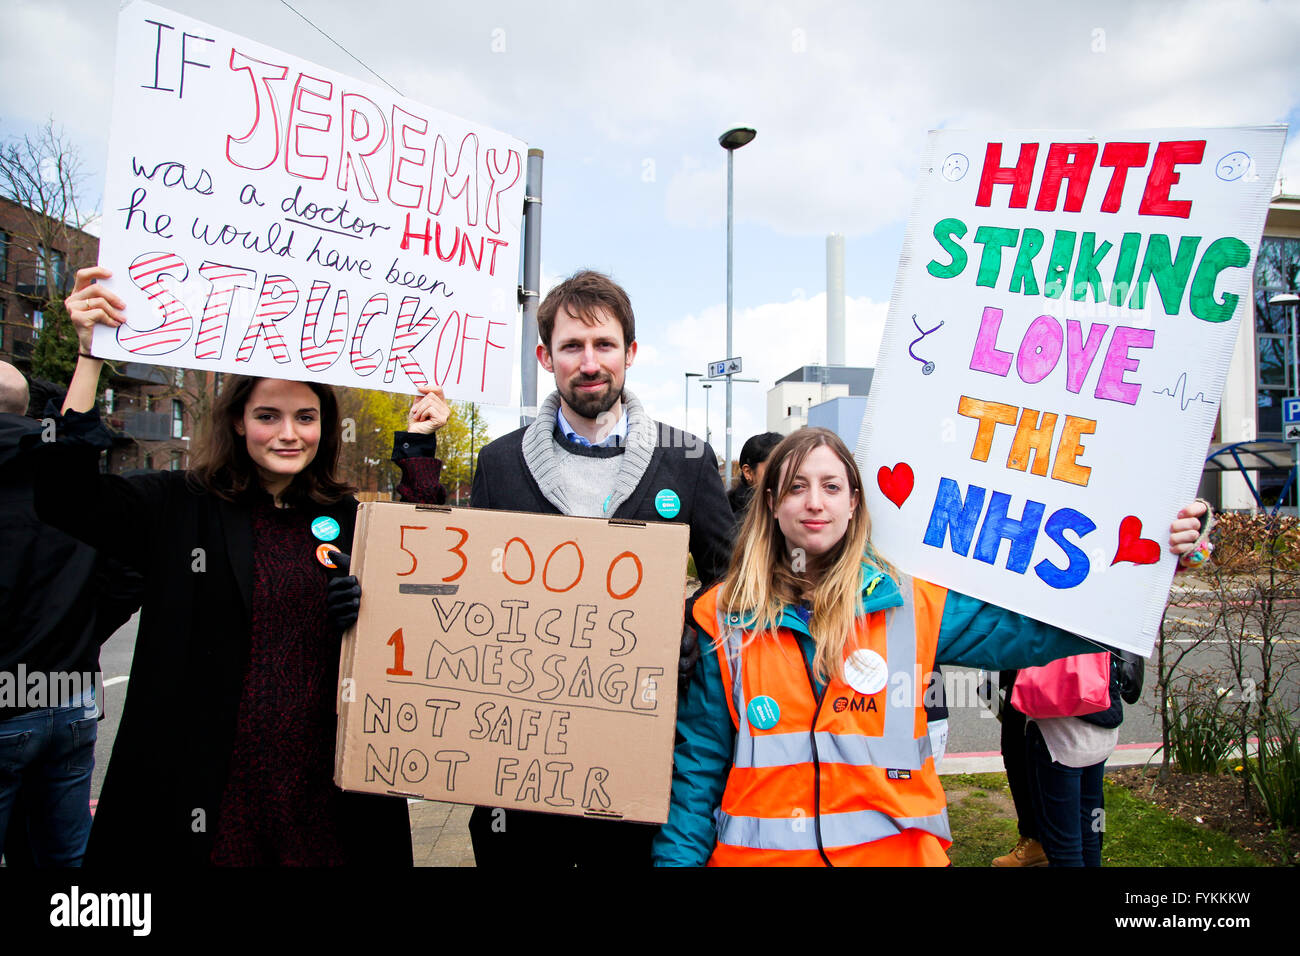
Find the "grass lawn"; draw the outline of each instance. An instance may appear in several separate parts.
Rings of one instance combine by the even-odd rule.
[[[1198,828],[1177,819],[1107,780],[1105,784],[1106,830],[1102,848],[1103,866],[1259,866],[1268,864],[1238,846],[1231,838],[1216,832]],[[949,853],[954,866],[989,867],[992,859],[1008,852],[1017,841],[1016,819],[1005,775],[991,773],[940,777],[949,796],[949,811],[954,841]]]

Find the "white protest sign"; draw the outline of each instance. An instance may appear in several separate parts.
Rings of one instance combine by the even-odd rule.
[[[1145,653],[1152,648],[1176,560],[1167,550],[1169,521],[1195,494],[1240,322],[1251,320],[1251,275],[1284,138],[1285,127],[1120,131],[941,131],[930,136],[858,449],[875,541],[884,555],[912,574],[1101,641]]]
[[[113,271],[112,287],[127,301],[127,326],[95,329],[94,353],[99,357],[414,393],[416,384],[441,384],[449,397],[503,404],[509,401],[511,364],[518,344],[516,299],[526,148],[519,140],[151,4],[134,1],[120,14],[114,101],[99,264]]]

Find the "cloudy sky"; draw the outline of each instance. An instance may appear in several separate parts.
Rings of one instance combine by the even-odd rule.
[[[367,66],[406,96],[513,134],[546,151],[542,259],[545,285],[586,266],[609,272],[628,289],[637,314],[640,351],[628,383],[660,420],[684,423],[684,371],[703,371],[706,361],[725,357],[725,154],[716,137],[732,125],[753,125],[759,136],[736,155],[735,352],[759,385],[736,385],[735,446],[765,426],[765,394],[777,376],[825,357],[825,236],[836,231],[847,236],[848,362],[874,364],[926,130],[938,128],[1115,128],[1300,122],[1300,2],[988,2],[945,0],[908,4],[827,0],[781,3],[710,0],[607,3],[592,0],[450,3],[428,0],[280,0],[170,0],[165,6],[372,83]],[[0,0],[0,136],[22,135],[54,116],[96,174],[106,163],[117,0]],[[1291,136],[1283,159],[1283,189],[1300,193],[1300,152]],[[711,420],[715,448],[724,449],[722,389],[714,389]],[[704,434],[704,394],[695,383],[690,396],[690,429]],[[492,434],[501,435],[517,421],[517,407],[491,414]],[[554,383],[541,372],[542,394]]]

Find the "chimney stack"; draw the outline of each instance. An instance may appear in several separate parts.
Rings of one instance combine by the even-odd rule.
[[[845,287],[844,258],[845,242],[843,234],[833,234],[827,237],[826,249],[827,261],[827,313],[826,344],[827,364],[831,366],[846,366],[845,345]]]

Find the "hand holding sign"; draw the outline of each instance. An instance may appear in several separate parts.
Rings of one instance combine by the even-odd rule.
[[[112,274],[108,269],[96,266],[79,270],[76,274],[74,290],[64,302],[78,337],[79,350],[85,354],[91,354],[95,324],[102,324],[109,328],[116,328],[125,322],[125,305],[118,295],[97,280],[111,278]]]
[[[436,386],[420,386],[421,397],[414,402],[408,417],[407,431],[420,434],[432,434],[445,425],[450,415],[450,410],[444,398],[443,390]]]

